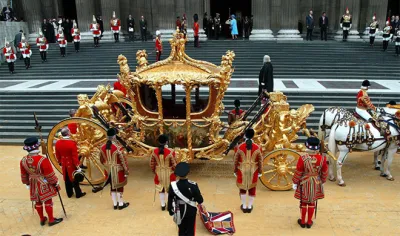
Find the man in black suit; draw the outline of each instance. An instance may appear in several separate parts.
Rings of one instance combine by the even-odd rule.
[[[130,14],[127,20],[127,28],[128,26],[127,30],[129,34],[129,40],[133,42],[134,40],[134,27],[135,25],[134,20]]]
[[[147,22],[145,18],[143,17],[145,16],[141,16],[140,24],[140,28],[142,41],[147,41]]]
[[[265,55],[263,61],[264,63],[262,69],[260,70],[259,77],[259,86],[258,95],[260,95],[261,94],[263,90],[267,90],[267,92],[273,92],[273,67],[271,63],[270,57],[267,55]]]
[[[323,12],[323,13],[319,20],[319,24],[321,37],[321,41],[323,40],[327,41],[327,37],[328,21],[328,17],[326,16],[326,12]]]
[[[315,26],[314,23],[313,15],[313,11],[311,9],[309,13],[309,14],[306,18],[306,22],[307,32],[306,39],[308,42],[309,38],[311,42],[312,40],[312,32]]]
[[[103,36],[104,28],[104,24],[101,16],[99,15],[97,18],[97,23],[99,24],[101,33],[100,40]]]

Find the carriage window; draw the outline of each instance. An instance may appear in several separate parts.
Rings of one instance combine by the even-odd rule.
[[[142,104],[147,110],[154,112],[158,112],[158,106],[157,102],[156,93],[154,89],[147,85],[142,85],[140,89],[140,93]]]
[[[193,89],[192,88],[191,99],[191,105],[192,103],[191,113],[198,113],[202,111],[207,107],[209,98],[209,87],[207,86],[202,86],[200,85]]]
[[[163,109],[163,117],[166,119],[186,119],[186,96],[184,87],[181,85],[166,85],[162,87]],[[190,104],[191,102],[191,113],[197,113],[202,111],[206,108],[208,104],[208,100],[209,90],[208,86],[200,86],[202,87],[193,88],[190,95],[191,97]]]

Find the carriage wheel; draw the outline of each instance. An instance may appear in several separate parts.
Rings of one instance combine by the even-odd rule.
[[[77,142],[78,148],[78,154],[80,159],[80,163],[86,166],[85,174],[92,184],[100,184],[104,182],[105,178],[105,168],[100,161],[100,154],[102,145],[106,143],[107,133],[106,129],[100,124],[93,120],[82,118],[70,118],[61,121],[52,128],[47,139],[47,147],[49,158],[56,169],[60,172],[62,171],[55,154],[55,145],[58,140],[62,138],[61,133],[61,129],[71,124],[77,124],[77,130],[76,134],[72,134],[71,138]],[[86,178],[81,184],[88,184]]]
[[[296,168],[297,160],[301,155],[297,152],[293,150],[289,149],[278,149],[267,154],[263,161],[263,173],[260,179],[263,185],[271,190],[280,190],[278,191],[286,190],[290,190],[292,187],[292,177]]]

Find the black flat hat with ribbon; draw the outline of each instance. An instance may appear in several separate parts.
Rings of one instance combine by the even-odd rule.
[[[181,162],[177,164],[174,172],[176,176],[183,177],[187,176],[190,171],[190,168],[188,163],[184,162]]]
[[[40,143],[37,137],[28,137],[26,140],[25,138],[24,145],[23,149],[29,152],[30,151],[37,149],[40,145]]]
[[[320,148],[320,140],[318,138],[314,137],[310,137],[306,140],[305,144],[306,148],[312,150],[319,150]]]

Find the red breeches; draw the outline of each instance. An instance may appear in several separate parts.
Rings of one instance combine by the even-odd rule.
[[[44,202],[46,212],[49,218],[49,222],[53,222],[54,221],[53,210],[53,204],[52,199],[50,199]],[[37,211],[41,221],[45,220],[44,219],[43,208],[43,203],[41,202],[36,202],[35,206],[36,210]]]
[[[312,223],[312,218],[314,214],[315,208],[315,203],[306,203],[302,202],[301,205],[301,223],[304,224],[306,223],[306,215],[308,216],[307,218],[307,224],[311,225]],[[308,212],[308,215],[307,214]]]
[[[240,190],[240,195],[243,195],[247,193],[247,191],[248,191],[248,195],[254,197],[256,196],[256,187],[254,187],[248,190],[245,190],[241,189]]]

